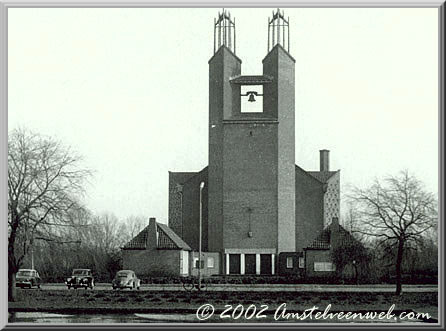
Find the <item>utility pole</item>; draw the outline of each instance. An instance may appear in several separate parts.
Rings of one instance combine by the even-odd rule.
[[[202,191],[206,183],[202,182],[200,184],[200,195],[199,214],[199,256],[198,263],[199,261],[198,276],[198,291],[201,291],[201,273],[202,261],[201,257],[202,253]]]

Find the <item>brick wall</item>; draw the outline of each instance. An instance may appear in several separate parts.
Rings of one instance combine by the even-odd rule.
[[[336,273],[328,271],[314,271],[314,262],[332,262],[330,256],[330,250],[306,250],[305,254],[306,278],[317,277],[331,277]]]
[[[276,139],[277,149],[275,162],[277,169],[277,229],[278,241],[277,246],[278,252],[285,251],[292,251],[295,247],[296,243],[295,228],[295,214],[296,210],[295,201],[295,103],[295,60],[280,45],[276,45],[266,56],[263,61],[263,74],[273,77],[273,82],[264,86],[264,112],[271,113],[278,119],[277,137]]]
[[[144,250],[122,250],[123,264],[123,269],[129,269],[134,271],[139,277],[146,276],[159,276],[163,275],[170,276],[177,276],[181,274],[180,263],[180,250],[167,250],[148,249]]]
[[[182,238],[184,225],[182,221],[183,212],[182,207],[182,203],[184,206],[184,202],[182,202],[183,184],[190,178],[197,174],[193,172],[169,172],[169,180],[168,213],[168,225],[176,234]]]
[[[324,195],[323,184],[318,181],[299,167],[296,165],[296,247],[296,251],[302,251],[303,248],[308,246],[315,238],[323,228],[323,211]]]
[[[299,277],[303,277],[305,273],[305,263],[301,269],[299,266],[299,258],[303,257],[304,256],[303,252],[283,252],[279,254],[278,261],[278,271],[280,275],[286,275]],[[287,267],[287,262],[288,258],[292,258],[292,268]]]
[[[241,73],[241,60],[234,55],[227,47],[221,47],[209,61],[209,171],[209,207],[209,219],[212,220],[208,229],[209,243],[209,251],[221,251],[223,247],[223,182],[223,118],[230,118],[233,113],[235,108],[239,107],[239,102],[235,103],[240,97],[235,98],[235,94],[240,94],[238,87],[234,93],[234,89],[229,80]]]
[[[203,252],[202,255],[203,263],[204,267],[201,271],[201,275],[205,277],[208,276],[216,275],[220,274],[220,266],[221,264],[220,253],[210,252]],[[190,275],[198,276],[198,270],[193,260],[199,256],[198,252],[191,252],[189,259],[189,265]],[[214,266],[212,267],[208,265],[208,258],[213,258],[214,262]]]
[[[202,202],[203,206],[202,223],[202,251],[208,251],[208,169],[207,167],[188,180],[183,187],[183,240],[194,250],[199,250],[199,224],[200,202],[200,183],[205,181],[205,185],[202,191]]]
[[[221,235],[223,235],[224,248],[276,248],[278,239],[277,224],[277,124],[271,123],[254,123],[233,123],[224,125],[224,138],[225,150],[223,162],[223,204],[224,226]],[[247,233],[252,231],[252,237]]]

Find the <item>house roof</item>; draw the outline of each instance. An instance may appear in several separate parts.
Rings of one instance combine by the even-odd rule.
[[[189,246],[171,229],[167,225],[156,222],[157,240],[156,245],[157,249],[170,249],[191,250],[190,246]],[[137,235],[125,245],[124,245],[123,249],[137,249],[142,250],[147,248],[147,244],[149,236],[150,226],[147,226]]]
[[[319,234],[307,248],[308,249],[330,249],[330,233],[331,235],[330,227],[327,227],[319,233]]]
[[[312,175],[307,171],[302,168],[296,164],[295,165],[295,169],[296,173],[298,171],[306,176],[317,183],[322,184],[320,183],[324,184],[319,179]]]
[[[157,227],[163,231],[169,238],[176,247],[183,250],[191,250],[191,247],[186,243],[170,228],[166,225],[165,224],[157,223]],[[170,247],[157,247],[160,248],[172,248]]]
[[[126,244],[123,248],[126,249],[145,249],[147,246],[147,242],[149,226],[146,226],[143,230]]]
[[[311,250],[316,250],[318,249],[327,250],[331,248],[331,240],[332,224],[330,224],[324,229],[323,229],[310,245],[304,249]],[[340,225],[339,226],[339,231],[340,241],[345,243],[346,242],[351,242],[356,240],[351,234]]]
[[[326,183],[331,177],[337,173],[337,171],[307,171],[308,175],[309,174],[315,178],[319,181],[323,183]]]

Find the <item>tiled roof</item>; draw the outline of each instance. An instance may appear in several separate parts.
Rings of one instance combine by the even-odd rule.
[[[191,250],[190,246],[185,243],[173,230],[166,225],[165,224],[157,223],[157,227],[163,231],[165,235],[167,235],[172,242],[176,247],[177,248],[185,250]],[[158,246],[158,248],[172,248],[170,247],[160,247],[161,245],[159,241]]]
[[[332,226],[331,224],[321,231],[317,237],[313,241],[306,249],[330,249],[331,247],[331,236]],[[339,233],[340,241],[344,242],[351,242],[356,240],[351,234],[340,225],[339,226]]]
[[[330,227],[326,227],[319,235],[307,248],[314,249],[330,249],[330,236],[331,230],[330,232]]]
[[[272,82],[272,78],[268,76],[262,75],[246,75],[242,76],[239,76],[230,80],[231,83],[245,85],[259,85]]]
[[[157,249],[173,249],[192,250],[172,229],[170,229],[167,225],[156,222],[156,230],[158,233]],[[125,245],[122,249],[146,249],[148,240],[149,226],[147,226],[136,236]]]
[[[326,183],[333,175],[337,173],[337,171],[307,171],[308,175],[309,174],[318,180],[323,183]]]
[[[148,233],[149,226],[147,226],[137,235],[126,244],[123,248],[126,249],[144,249],[147,247],[147,243]]]

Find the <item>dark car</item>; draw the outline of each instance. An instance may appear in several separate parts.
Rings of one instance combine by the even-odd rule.
[[[20,287],[24,288],[25,287],[30,288],[34,286],[38,288],[40,288],[41,283],[41,279],[37,271],[33,269],[19,269],[17,273],[16,274],[16,287]]]
[[[64,283],[67,285],[68,289],[72,288],[76,289],[80,287],[93,289],[94,287],[94,278],[90,269],[74,269],[71,276],[67,278],[66,282]]]
[[[135,289],[135,288],[139,290],[141,281],[137,277],[134,271],[130,270],[121,270],[117,272],[115,277],[112,281],[112,288],[115,289],[121,289],[126,288]]]

